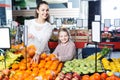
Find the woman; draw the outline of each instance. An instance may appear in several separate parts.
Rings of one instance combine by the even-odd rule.
[[[39,55],[44,52],[46,53],[50,53],[48,52],[50,51],[48,47],[48,42],[52,33],[52,27],[48,20],[49,20],[49,7],[47,2],[43,1],[42,1],[37,4],[36,15],[37,18],[31,20],[27,20],[25,24],[27,27],[28,25],[28,46],[34,44],[37,49],[34,56],[32,60],[32,62],[37,62],[38,64],[39,59]]]
[[[71,59],[75,58],[76,54],[76,48],[74,42],[70,39],[70,35],[68,30],[65,28],[61,28],[58,33],[59,44],[58,45],[53,53],[54,54],[55,54],[58,59],[63,62],[70,60],[73,60]]]

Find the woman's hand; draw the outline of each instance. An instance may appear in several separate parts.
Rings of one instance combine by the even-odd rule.
[[[34,35],[30,33],[28,34],[28,38],[32,38],[33,40],[34,36]]]
[[[38,63],[39,61],[39,54],[35,54],[31,62],[32,63],[33,62]]]

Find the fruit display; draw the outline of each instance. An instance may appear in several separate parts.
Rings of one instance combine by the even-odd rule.
[[[31,63],[32,58],[29,57],[29,59],[28,57],[26,61],[26,59],[22,59],[21,62],[20,62],[17,64],[13,64],[11,70],[12,74],[13,73],[9,80],[19,80],[17,79],[22,80],[35,80],[33,79],[39,80],[40,77],[42,80],[55,80],[56,77],[61,70],[63,65],[63,63],[58,60],[53,60],[51,59],[56,57],[54,56],[56,55],[52,54],[47,55],[46,53],[42,53],[40,56],[40,59],[38,64],[33,62]]]
[[[37,48],[33,45],[30,45],[26,47],[25,48],[24,43],[20,43],[22,44],[12,45],[10,50],[9,51],[13,52],[15,54],[22,54],[24,58],[26,55],[27,53],[27,57],[33,57],[35,53],[36,49]]]
[[[55,80],[81,80],[82,78],[79,74],[75,73],[69,73],[63,74],[65,73],[60,72],[56,78]]]
[[[110,39],[112,36],[112,34],[108,32],[105,32],[101,34],[102,38],[106,38]]]
[[[95,54],[93,54],[87,57],[88,58],[80,59],[72,59],[74,60],[64,62],[64,63],[58,60],[54,54],[48,54],[44,53],[40,54],[40,56],[39,63],[37,63],[31,62],[32,59],[35,53],[36,49],[34,45],[27,46],[25,49],[23,42],[22,44],[16,45],[12,45],[12,47],[10,50],[6,51],[6,64],[7,68],[9,71],[10,72],[9,75],[5,76],[7,75],[3,74],[4,70],[6,70],[4,64],[4,56],[0,56],[0,68],[2,71],[0,72],[0,76],[2,76],[2,78],[0,78],[0,80],[35,80],[107,80],[108,76],[110,77],[114,75],[113,74],[109,75],[110,73],[106,75],[105,73],[103,74],[101,73],[105,72],[105,71],[102,64],[101,63],[101,58],[104,62],[108,62],[103,60],[105,55],[106,55],[109,53],[110,49],[106,47],[105,47],[99,52],[97,52],[97,65],[96,67],[95,64]],[[116,64],[119,62],[120,62],[119,60],[113,59],[114,62],[115,60],[114,64]],[[95,70],[97,66],[97,72],[97,74]],[[25,55],[27,52],[27,57],[25,57]],[[117,69],[119,68],[119,65],[116,66],[118,66]],[[103,76],[104,78],[104,79],[102,78]],[[112,78],[111,80],[113,80]],[[97,79],[98,78],[100,79]]]
[[[104,71],[102,67],[101,60],[100,59],[104,57],[102,56],[105,56],[108,52],[109,54],[109,48],[105,47],[99,52],[97,52],[97,66],[95,66],[95,54],[93,54],[87,57],[88,58],[80,59],[74,59],[70,61],[66,61],[64,64],[64,68],[63,66],[62,71],[63,73],[74,72],[75,72],[79,74],[88,74],[96,72],[95,71],[95,67],[97,67],[97,72],[103,72]]]
[[[89,59],[85,58],[87,59],[75,59],[71,61],[67,61],[64,63],[64,67],[62,68],[62,72],[65,73],[71,72],[75,72],[79,74],[85,74],[94,73],[95,71],[95,60]],[[102,66],[100,62],[100,60],[98,60],[97,63],[97,71],[99,72],[103,72]]]
[[[108,75],[111,75],[115,73],[116,72],[120,72],[120,58],[113,58],[109,60],[110,59],[104,58],[103,57],[102,62],[103,66],[106,71],[108,70],[107,74],[108,72]]]
[[[120,78],[114,75],[108,76],[105,72],[101,73],[98,73],[96,72],[90,75],[86,74],[88,75],[80,75],[76,73],[64,73],[60,72],[56,78],[55,80],[120,80]]]
[[[0,56],[0,70],[2,70],[6,68],[4,67],[9,68],[10,68],[13,63],[18,62],[19,62],[19,61],[22,56],[21,54],[15,54],[13,53],[8,50],[8,52],[7,50],[5,54],[6,54],[5,58],[4,56]],[[6,65],[5,67],[5,63],[6,61]],[[5,61],[4,62],[4,60],[5,60]]]

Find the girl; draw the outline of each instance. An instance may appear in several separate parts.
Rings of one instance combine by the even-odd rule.
[[[71,60],[75,57],[76,51],[75,45],[73,41],[70,40],[70,35],[67,29],[65,28],[61,28],[58,33],[59,44],[58,45],[54,51],[53,54],[57,55],[56,56],[59,60],[64,62],[65,61]]]
[[[37,18],[31,20],[27,20],[25,25],[28,26],[28,46],[32,44],[35,45],[35,46],[37,49],[35,54],[32,60],[32,62],[37,62],[38,64],[39,59],[39,55],[44,52],[46,53],[50,53],[48,52],[50,51],[48,47],[48,42],[52,33],[52,27],[48,20],[49,20],[49,7],[47,2],[43,1],[42,1],[38,3],[36,11],[36,16]]]

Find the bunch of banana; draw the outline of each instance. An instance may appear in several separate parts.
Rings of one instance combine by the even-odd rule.
[[[4,60],[4,56],[0,56],[0,61],[3,60]]]
[[[95,60],[95,54],[88,56],[87,59]],[[97,52],[97,60],[101,58],[102,56],[100,52]]]
[[[6,67],[6,68],[10,68],[13,63],[18,61],[20,58],[21,56],[22,58],[22,54],[15,54],[9,51],[6,51],[5,55],[6,54],[5,58],[6,58],[4,63],[4,56],[0,56],[0,70],[6,69],[5,68],[5,65]],[[6,61],[6,65],[5,64]]]
[[[9,58],[15,60],[22,56],[22,54],[15,54],[9,51],[6,51],[6,58],[9,59]]]

